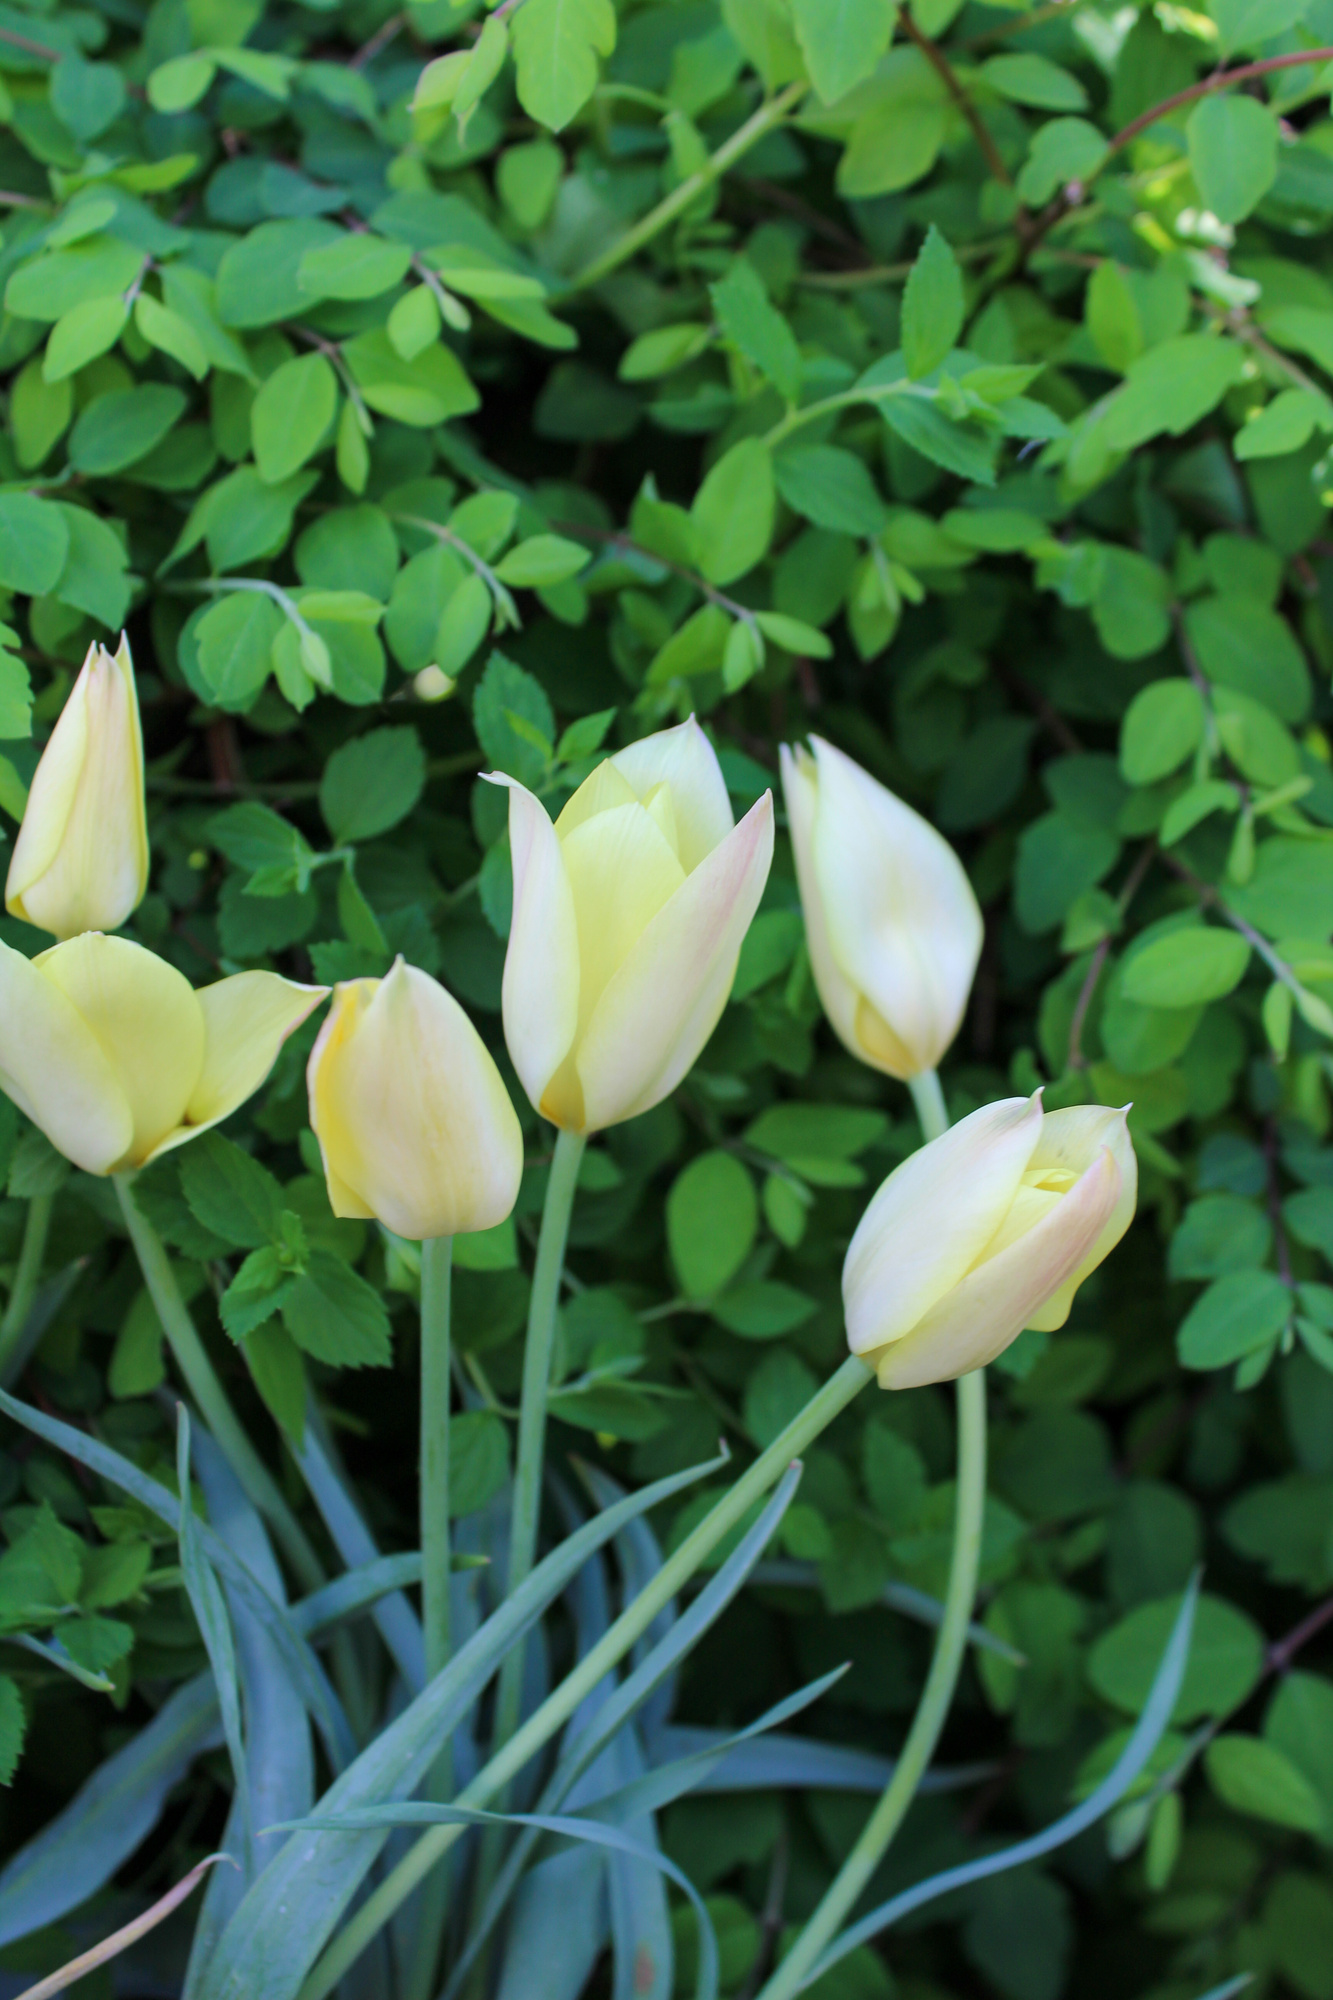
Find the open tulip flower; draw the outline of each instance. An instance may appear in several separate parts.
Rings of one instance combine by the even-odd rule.
[[[321,1147],[331,1205],[338,1216],[378,1219],[398,1235],[422,1240],[494,1227],[512,1212],[521,1179],[524,1151],[519,1123],[494,1061],[465,1012],[437,981],[399,958],[385,979],[363,978],[339,984],[308,1064],[310,1120]]]
[[[954,851],[929,824],[846,755],[816,736],[812,750],[781,748],[782,777],[814,980],[827,1015],[843,1044],[860,1060],[905,1082],[935,1068],[957,1032],[971,988],[984,930],[972,888]]]
[[[878,1189],[851,1240],[842,1275],[849,1346],[876,1370],[881,1387],[900,1389],[951,1379],[991,1362],[1025,1328],[1054,1331],[1066,1322],[1075,1292],[1124,1235],[1136,1207],[1137,1167],[1124,1112],[1093,1105],[1044,1113],[1038,1095],[986,1105],[909,1157]]]
[[[32,960],[0,943],[0,1087],[74,1164],[97,1175],[127,1171],[196,1136],[229,1115],[264,1082],[285,1037],[305,1019],[328,989],[296,984],[269,972],[251,969],[195,992],[180,972],[151,952],[127,940],[90,932],[56,945]]]
[[[603,762],[570,799],[554,825],[538,800],[514,780],[496,775],[509,789],[515,908],[503,980],[503,1018],[510,1055],[533,1105],[551,1122],[574,1133],[599,1130],[650,1109],[673,1090],[696,1060],[726,1004],[743,939],[763,891],[773,851],[773,803],[768,793],[735,825],[717,756],[693,718],[681,726],[646,737]]]
[[[149,861],[145,809],[143,756],[137,695],[128,643],[123,638],[114,656],[99,644],[92,645],[34,774],[6,883],[6,906],[10,913],[65,940],[91,930],[114,931],[124,922],[141,900],[147,886]]]

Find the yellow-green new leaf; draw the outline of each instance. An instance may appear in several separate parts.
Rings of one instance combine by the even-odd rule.
[[[512,18],[519,101],[531,117],[554,132],[565,128],[591,96],[599,76],[598,58],[610,56],[616,44],[616,15],[610,0],[527,0]]]
[[[713,584],[726,584],[748,573],[767,553],[774,526],[775,490],[771,452],[760,440],[751,438],[732,446],[708,473],[690,511],[700,536],[701,562],[704,574]]]

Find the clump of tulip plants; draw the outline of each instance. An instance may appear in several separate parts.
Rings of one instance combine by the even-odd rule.
[[[931,0],[454,0],[43,5],[0,17],[0,805],[9,839],[0,958],[0,1783],[0,1943],[38,2000],[84,1975],[185,2000],[786,2000],[941,1996],[1222,2000],[1256,1974],[1317,2000],[1327,1957],[1330,1541],[1333,880],[1327,458],[1333,337],[1325,27],[1301,0],[1128,13]]]

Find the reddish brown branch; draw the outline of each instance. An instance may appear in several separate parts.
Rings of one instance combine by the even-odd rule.
[[[1124,126],[1109,142],[1107,155],[1108,159],[1169,112],[1185,104],[1229,86],[1267,73],[1305,64],[1333,61],[1333,46],[1325,46],[1318,49],[1286,54],[1255,61],[1229,70],[1215,72],[1201,81],[1165,99]]]
[[[899,21],[908,37],[913,41],[939,75],[951,98],[970,126],[992,174],[1005,186],[1013,186],[1012,178],[986,125],[942,50],[916,25],[909,8],[900,8]]]

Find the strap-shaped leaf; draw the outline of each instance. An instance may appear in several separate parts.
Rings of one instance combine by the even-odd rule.
[[[583,1564],[633,1517],[649,1510],[718,1468],[717,1459],[655,1483],[601,1514],[552,1552],[410,1705],[354,1762],[324,1796],[322,1811],[344,1814],[414,1791],[441,1747],[468,1712],[512,1645],[525,1634]],[[378,1856],[388,1829],[336,1836],[313,1829],[293,1836],[248,1893],[222,1940],[199,2000],[245,2000],[261,1989],[268,2000],[290,2000]]]
[[[884,1903],[841,1934],[812,1969],[811,1980],[819,1979],[843,1958],[916,1909],[952,1891],[1021,1866],[1063,1846],[1100,1820],[1118,1803],[1147,1764],[1168,1725],[1180,1691],[1188,1660],[1201,1579],[1197,1571],[1188,1587],[1139,1721],[1111,1772],[1085,1801],[1041,1832],[990,1855],[936,1874]]]
[[[196,1530],[206,1557],[226,1580],[235,1585],[278,1646],[318,1728],[335,1769],[341,1769],[354,1754],[353,1738],[342,1707],[317,1658],[296,1629],[287,1610],[279,1605],[218,1536],[203,1523]],[[63,1451],[112,1484],[119,1487],[174,1530],[179,1524],[177,1496],[106,1445],[0,1391],[0,1409],[10,1418]]]
[[[149,1725],[101,1764],[66,1807],[0,1870],[0,1946],[57,1922],[105,1886],[157,1823],[165,1802],[198,1756],[222,1740],[212,1674],[205,1671],[174,1691]],[[418,1584],[422,1561],[416,1552],[381,1558],[328,1583],[292,1608],[292,1624],[306,1639],[318,1636],[365,1612],[385,1594]]]

